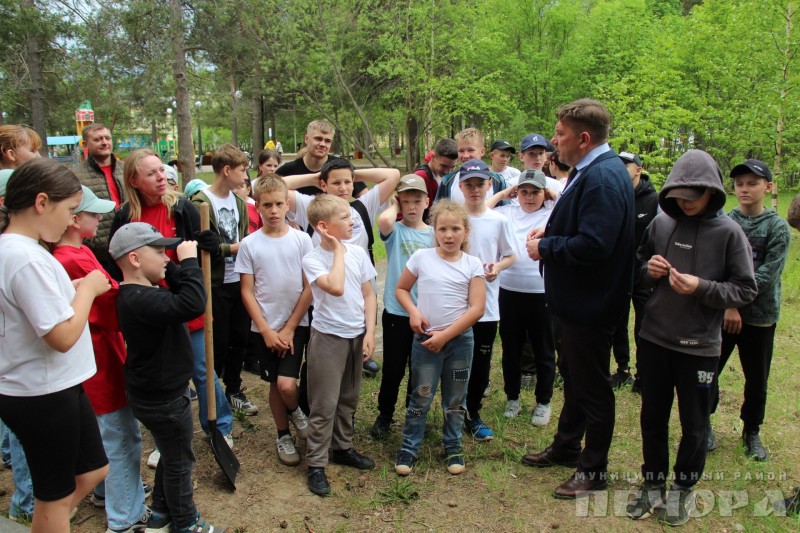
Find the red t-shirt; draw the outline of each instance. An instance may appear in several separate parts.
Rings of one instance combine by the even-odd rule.
[[[110,165],[108,166],[100,166],[100,168],[104,174],[106,179],[111,200],[115,202],[116,208],[120,207],[121,200],[119,191],[116,183],[113,177],[112,170],[112,166]]]
[[[247,203],[247,207],[249,227],[249,234],[253,233],[260,229],[263,225],[263,221],[261,217],[255,204]]]
[[[178,237],[174,218],[168,217],[168,208],[162,204],[151,206],[142,206],[142,211],[140,221],[151,224],[154,227],[166,238],[173,238]],[[188,322],[187,325],[190,332],[203,328],[204,324],[204,315],[200,316]],[[166,255],[175,263],[179,264],[176,250],[174,248],[165,250]],[[160,284],[166,287],[166,283],[162,280]]]
[[[124,340],[119,328],[117,305],[118,285],[102,267],[90,249],[84,245],[79,248],[63,244],[54,249],[53,255],[64,267],[71,279],[83,278],[93,270],[100,270],[110,281],[111,289],[93,301],[88,320],[97,369],[97,373],[82,384],[96,415],[112,413],[128,404],[125,389],[124,364],[127,356]]]

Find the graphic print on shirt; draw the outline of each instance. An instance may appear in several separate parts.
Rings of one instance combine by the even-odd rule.
[[[218,215],[218,227],[221,238],[224,243],[232,244],[238,241],[238,234],[236,216],[234,210],[223,207],[220,207]],[[236,258],[232,256],[225,258],[225,262],[233,264]]]

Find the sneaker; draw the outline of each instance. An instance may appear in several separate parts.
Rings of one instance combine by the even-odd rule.
[[[522,411],[521,405],[519,400],[508,400],[505,408],[504,415],[507,418],[514,418]]]
[[[20,515],[14,515],[9,512],[8,519],[14,522],[25,525],[30,526],[32,522],[32,515],[21,511]],[[74,514],[77,514],[77,506],[73,510]],[[74,517],[71,513],[70,521]]]
[[[105,508],[105,496],[102,496],[93,491],[90,496],[90,501],[94,507],[99,508]],[[143,482],[142,485],[144,493],[144,498],[147,499],[152,493],[153,489],[152,485]]]
[[[551,415],[551,409],[550,404],[539,404],[537,403],[532,413],[531,420],[531,424],[535,426],[545,426],[549,423]]]
[[[667,493],[663,502],[655,508],[655,516],[658,521],[671,526],[678,526],[686,523],[690,517],[690,513],[695,510],[696,496],[692,489],[673,484],[671,488]]]
[[[748,457],[758,462],[765,462],[768,458],[768,454],[761,441],[758,431],[744,431],[742,436],[745,452]]]
[[[380,370],[380,365],[373,359],[371,358],[363,362],[362,367],[364,376],[369,377],[375,377]]]
[[[172,524],[169,516],[152,511],[146,526],[145,533],[170,533],[172,529]]]
[[[644,481],[637,491],[633,499],[628,502],[626,509],[626,513],[629,518],[636,520],[645,519],[651,516],[655,508],[659,505],[663,503],[666,492],[666,487],[664,483],[658,484],[652,482]]]
[[[637,374],[634,378],[634,380],[631,388],[631,392],[641,395],[642,391],[642,384],[641,379]]]
[[[611,382],[612,388],[616,389],[620,389],[628,385],[632,385],[634,381],[629,369],[618,369],[616,373],[611,376]]]
[[[386,439],[389,435],[391,431],[391,426],[392,420],[386,418],[381,415],[378,415],[370,431],[370,434],[374,440],[381,440]]]
[[[535,387],[535,374],[522,374],[520,379],[521,389],[526,390],[533,390]]]
[[[308,420],[305,414],[298,406],[290,415],[290,420],[295,427],[297,431],[298,436],[304,439],[307,438],[308,426]]]
[[[242,388],[239,392],[225,395],[232,409],[244,412],[247,416],[253,416],[257,414],[260,409],[248,399],[244,392],[246,388]]]
[[[491,390],[491,383],[490,380],[487,384],[487,385],[483,392],[483,397],[485,398],[489,397]]]
[[[707,452],[711,452],[717,449],[718,445],[716,438],[715,432],[710,428],[708,433],[707,444]]]
[[[222,436],[228,446],[233,450],[234,448],[234,440],[232,434],[227,434]]]
[[[276,442],[278,457],[281,463],[288,466],[297,466],[300,462],[300,457],[296,449],[291,435],[285,435],[282,437],[278,438]]]
[[[335,464],[353,467],[360,470],[369,470],[375,467],[374,461],[368,457],[361,454],[351,447],[349,450],[331,450],[330,455],[330,461]]]
[[[410,474],[415,463],[416,463],[417,459],[414,455],[409,452],[401,450],[398,453],[395,465],[395,471],[398,475],[405,476]]]
[[[309,490],[316,495],[323,496],[330,494],[331,488],[323,467],[309,467],[308,472],[307,481]]]
[[[447,470],[450,474],[455,475],[461,474],[465,469],[465,463],[463,455],[464,454],[458,453],[452,454],[447,457]]]
[[[127,528],[119,529],[113,529],[109,527],[107,528],[106,533],[144,533],[147,527],[152,511],[147,507],[145,512],[139,519],[136,523]]]
[[[157,466],[161,456],[160,451],[156,448],[149,456],[146,465],[150,468],[155,469]]]
[[[480,418],[476,418],[473,420],[467,420],[466,422],[469,430],[475,440],[480,441],[490,441],[495,437],[493,432]]]
[[[199,512],[195,521],[192,525],[185,528],[174,529],[176,533],[222,533],[225,529],[225,528],[214,526],[200,517]]]

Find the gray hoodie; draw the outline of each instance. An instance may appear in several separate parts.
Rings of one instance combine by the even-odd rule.
[[[645,314],[640,334],[642,338],[668,349],[698,356],[718,357],[720,352],[722,320],[725,308],[742,306],[752,301],[757,293],[750,246],[741,228],[721,211],[725,203],[725,194],[720,169],[711,156],[701,150],[689,150],[677,160],[659,195],[659,204],[662,210],[648,227],[637,255],[642,264],[641,283],[653,286],[654,291],[645,308]],[[648,276],[646,263],[654,255],[662,255],[679,273],[696,275],[701,280],[695,292],[690,295],[679,294],[673,290],[667,277],[656,280]],[[678,187],[709,188],[713,191],[707,207],[702,214],[690,217],[685,215],[674,198],[667,198],[667,192]]]

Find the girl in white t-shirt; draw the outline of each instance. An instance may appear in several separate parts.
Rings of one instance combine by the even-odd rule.
[[[466,253],[470,219],[463,207],[449,200],[441,200],[430,211],[430,220],[435,232],[437,247],[416,251],[407,263],[397,284],[396,293],[397,300],[409,314],[411,328],[415,333],[411,356],[411,383],[412,395],[408,406],[403,433],[402,447],[397,456],[395,471],[401,475],[408,475],[417,459],[424,432],[426,418],[441,379],[443,416],[443,438],[448,472],[455,475],[464,471],[465,467],[461,446],[461,436],[466,408],[466,397],[473,350],[472,327],[484,313],[486,295],[483,266],[480,260]],[[418,302],[415,306],[409,291],[417,283]]]
[[[492,207],[502,200],[508,200],[514,197],[519,198],[519,205],[505,205],[495,209],[508,218],[514,238],[514,252],[518,260],[510,267],[499,274],[499,291],[500,333],[502,344],[502,366],[507,403],[504,415],[508,418],[516,417],[521,411],[520,397],[521,363],[523,345],[529,340],[532,350],[537,379],[535,392],[536,404],[532,412],[531,423],[537,426],[547,425],[550,418],[550,402],[553,392],[556,362],[554,336],[551,316],[545,302],[544,281],[539,270],[539,262],[529,258],[526,247],[527,236],[532,228],[545,226],[552,210],[555,193],[548,190],[545,175],[539,170],[528,170],[523,173],[517,186],[500,192],[487,201],[487,206]]]
[[[31,531],[68,531],[70,511],[106,476],[108,463],[93,410],[80,385],[97,371],[87,321],[93,299],[111,289],[107,277],[99,271],[93,271],[74,286],[61,264],[40,245],[40,241],[57,243],[71,221],[72,212],[80,203],[82,195],[79,180],[68,168],[46,159],[34,159],[19,167],[8,181],[4,205],[0,210],[0,331],[0,416],[17,436],[23,447],[30,469],[35,500]]]

